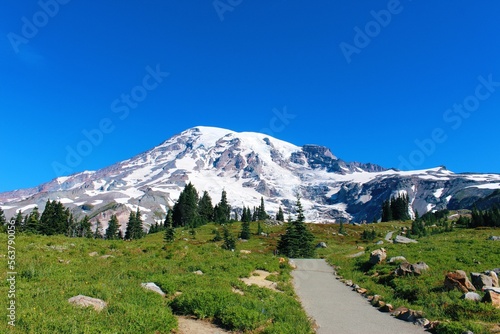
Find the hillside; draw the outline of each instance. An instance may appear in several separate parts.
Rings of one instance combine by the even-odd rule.
[[[42,211],[47,200],[57,200],[70,208],[76,217],[87,215],[94,220],[107,221],[110,214],[115,213],[123,227],[129,212],[140,208],[147,225],[163,218],[167,209],[173,205],[185,184],[191,181],[199,191],[207,190],[213,199],[218,199],[223,189],[227,191],[231,206],[241,214],[242,206],[257,207],[262,196],[265,200],[269,213],[275,214],[281,205],[287,213],[291,211],[297,192],[301,195],[307,221],[320,223],[346,221],[369,222],[380,219],[382,203],[393,195],[404,193],[409,196],[412,210],[422,214],[431,210],[468,208],[475,202],[492,194],[494,190],[500,188],[500,174],[456,174],[441,167],[426,170],[400,171],[385,168],[372,163],[346,162],[334,155],[329,148],[317,145],[297,146],[261,133],[239,132],[217,128],[200,126],[183,131],[148,151],[129,159],[96,171],[87,171],[68,176],[62,176],[34,188],[18,190],[0,194],[0,206],[8,217],[14,216],[19,209],[25,215],[36,206]]]

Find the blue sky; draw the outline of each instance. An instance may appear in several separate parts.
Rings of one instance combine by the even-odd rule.
[[[239,131],[262,131],[295,144],[320,144],[329,147],[336,156],[348,161],[372,162],[388,167],[420,169],[443,165],[455,172],[500,172],[498,129],[500,117],[500,52],[498,15],[500,3],[493,1],[456,1],[451,4],[426,1],[346,1],[238,0],[194,1],[105,1],[49,0],[33,1],[6,1],[0,14],[0,137],[3,162],[0,166],[0,191],[35,186],[62,174],[98,169],[141,153],[185,129],[198,125],[216,126]],[[79,159],[67,160],[70,150],[81,153]],[[86,133],[94,139],[85,147]]]

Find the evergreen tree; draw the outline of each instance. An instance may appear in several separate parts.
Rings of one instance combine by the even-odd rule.
[[[93,234],[91,230],[91,224],[88,216],[86,214],[83,219],[79,222],[79,231],[78,236],[81,237],[92,238],[93,236]]]
[[[138,208],[135,213],[132,211],[129,216],[129,221],[128,221],[126,230],[125,235],[125,239],[130,240],[139,239],[143,237],[144,235],[143,224],[140,211]]]
[[[40,215],[38,209],[38,207],[35,207],[29,215],[26,223],[25,228],[26,232],[31,233],[35,233],[33,234],[39,233],[39,231],[40,225],[39,227]]]
[[[221,199],[219,203],[216,206],[216,208],[214,214],[214,221],[220,224],[224,224],[230,221],[230,218],[231,208],[227,200],[227,194],[225,190],[223,190],[221,195]]]
[[[296,204],[297,210],[297,219],[287,224],[286,232],[281,237],[278,243],[278,252],[288,257],[297,258],[303,258],[312,257],[314,254],[314,237],[310,231],[307,228],[305,224],[305,218],[299,196],[298,195]]]
[[[258,223],[257,221],[257,235],[260,235],[258,236],[262,235],[263,231],[260,220]]]
[[[68,208],[64,208],[63,203],[48,200],[44,210],[40,217],[40,230],[41,234],[48,235],[63,234],[67,234],[70,223],[70,219],[71,215]]]
[[[281,206],[280,206],[277,214],[276,215],[276,220],[279,221],[284,222],[285,220],[283,211]]]
[[[23,229],[23,222],[24,218],[22,214],[21,210],[19,210],[14,220],[15,222],[15,227],[16,231],[22,231]]]
[[[108,227],[106,230],[105,235],[106,239],[113,240],[118,238],[118,234],[119,224],[117,217],[115,214],[113,214],[110,219],[108,223]]]
[[[0,208],[0,230],[1,232],[5,232],[7,228],[7,222],[4,211]]]
[[[202,196],[198,204],[198,213],[200,217],[203,224],[209,223],[209,222],[213,221],[214,215],[214,209],[212,204],[212,200],[208,192],[204,191]]]
[[[236,246],[236,241],[234,237],[230,232],[226,225],[224,225],[223,228],[223,239],[224,241],[222,247],[223,248],[227,250],[235,250]]]
[[[196,226],[199,222],[198,215],[198,195],[196,190],[193,184],[189,182],[185,187],[181,193],[180,193],[178,201],[175,204],[173,208],[173,217],[174,227]]]
[[[252,221],[257,221],[258,219],[258,211],[256,207],[253,208]]]
[[[101,239],[103,238],[102,229],[102,225],[99,219],[97,219],[96,224],[94,235],[93,235],[95,239]]]
[[[165,236],[164,238],[167,243],[172,243],[175,239],[175,231],[173,225],[173,221],[172,210],[169,210],[167,213],[164,224],[165,228]]]
[[[240,238],[242,239],[249,240],[250,238],[251,233],[250,232],[250,223],[248,222],[243,222],[242,225],[242,229],[240,233]]]
[[[262,196],[261,199],[261,203],[258,209],[258,220],[264,220],[268,218],[268,216],[266,212],[264,204],[264,200]]]
[[[347,234],[345,229],[343,221],[340,221],[338,234],[342,235],[346,235]]]

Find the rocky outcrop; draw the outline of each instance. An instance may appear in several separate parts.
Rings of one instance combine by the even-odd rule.
[[[383,248],[371,252],[369,262],[370,264],[375,265],[381,263],[387,258],[387,254],[385,249]]]
[[[83,307],[92,307],[97,311],[99,312],[103,310],[107,305],[107,303],[100,299],[90,297],[82,295],[78,295],[68,299],[68,302],[75,305]]]
[[[424,262],[418,262],[414,264],[411,264],[407,262],[402,262],[395,271],[394,274],[397,276],[404,276],[411,275],[420,276],[423,272],[428,270],[429,266]]]
[[[470,274],[471,278],[471,282],[477,290],[481,290],[484,287],[493,287],[493,281],[491,276],[485,274],[479,273],[472,273]]]
[[[444,284],[445,288],[449,290],[457,289],[461,292],[466,293],[470,291],[476,291],[475,287],[472,284],[469,280],[466,273],[460,269],[456,271],[447,273],[445,277]]]
[[[500,308],[500,288],[489,288],[485,289],[485,296],[484,296],[482,301],[485,302],[490,303],[497,308]]]
[[[417,243],[417,241],[400,235],[399,235],[394,239],[394,243],[404,244]]]
[[[163,292],[161,288],[154,283],[153,282],[149,282],[147,283],[142,283],[141,285],[144,289],[152,291],[162,296],[163,297],[166,295],[165,292]]]

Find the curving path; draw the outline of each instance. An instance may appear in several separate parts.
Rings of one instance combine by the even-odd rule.
[[[318,334],[330,334],[334,333],[345,334],[358,334],[362,333],[379,334],[397,333],[402,334],[419,334],[426,333],[423,328],[414,325],[394,318],[386,313],[382,313],[368,303],[366,299],[336,279],[333,268],[322,259],[293,259],[297,267],[292,273],[295,290],[309,316],[313,318],[319,327],[317,331]]]

